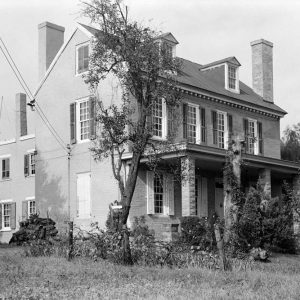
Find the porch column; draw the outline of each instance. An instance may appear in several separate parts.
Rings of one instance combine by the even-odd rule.
[[[269,169],[260,169],[259,171],[259,175],[260,183],[266,195],[270,196],[271,198],[271,170]]]
[[[182,187],[182,216],[187,216],[196,215],[195,189],[195,160],[192,158],[188,156],[181,158],[181,165],[182,179],[181,183]]]
[[[295,193],[295,195],[297,199],[297,201],[300,201],[300,175],[295,175],[293,179],[293,189]],[[295,221],[294,222],[294,232],[295,234],[299,234],[300,232],[300,226],[299,222]],[[299,245],[299,249],[300,247],[300,240],[298,241]]]

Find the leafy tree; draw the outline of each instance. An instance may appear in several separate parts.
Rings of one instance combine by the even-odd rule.
[[[296,124],[291,127],[287,127],[287,128],[284,132],[284,136],[281,141],[281,158],[287,160],[300,162],[300,123]]]
[[[84,79],[95,94],[99,83],[106,78],[109,74],[113,74],[119,81],[122,88],[122,100],[119,106],[113,105],[106,107],[101,99],[97,99],[98,106],[96,119],[101,125],[101,133],[96,139],[92,150],[96,159],[100,159],[110,157],[112,165],[112,171],[115,179],[117,180],[121,196],[122,214],[120,221],[125,231],[126,225],[135,188],[141,159],[146,152],[153,154],[161,153],[172,140],[172,134],[169,135],[165,145],[153,141],[152,111],[155,106],[160,105],[160,101],[165,101],[169,110],[176,110],[181,95],[176,88],[177,84],[176,78],[180,71],[181,62],[177,59],[173,59],[166,44],[162,41],[160,33],[129,18],[127,7],[122,5],[122,0],[92,0],[88,2],[83,2],[84,6],[83,12],[99,30],[92,42],[92,52],[90,56],[90,65],[88,74]],[[129,148],[132,154],[128,175],[126,181],[122,175],[122,156]],[[124,239],[127,244],[125,251],[125,262],[129,264],[131,260],[128,240],[128,234],[124,234]]]

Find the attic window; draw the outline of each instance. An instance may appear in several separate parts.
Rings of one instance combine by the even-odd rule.
[[[236,78],[237,80],[236,71],[236,67],[230,66],[229,64],[228,69],[228,85],[229,89],[237,90],[236,89]]]
[[[172,59],[173,57],[173,49],[172,45],[168,44],[170,43],[164,42],[163,43],[163,50],[165,54],[168,59]]]

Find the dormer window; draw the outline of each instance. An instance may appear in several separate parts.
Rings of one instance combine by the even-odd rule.
[[[171,60],[172,58],[173,60],[173,46],[170,44],[166,42],[163,42],[163,46],[162,47],[166,57]]]
[[[236,87],[236,78],[237,80],[236,71],[236,67],[232,66],[229,65],[228,68],[228,85],[230,89],[234,89],[235,91]]]

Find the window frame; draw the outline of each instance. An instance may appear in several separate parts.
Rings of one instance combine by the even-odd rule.
[[[153,180],[153,188],[154,206],[154,214],[157,215],[164,215],[165,213],[165,207],[164,209],[165,203],[165,197],[166,192],[165,187],[165,177],[163,173],[154,173]],[[157,192],[156,192],[155,188],[156,189],[155,183],[157,178],[159,178],[159,183],[161,191]],[[162,198],[160,199],[156,199],[156,196],[160,196]],[[160,211],[157,212],[156,209],[157,207]],[[155,204],[158,203],[159,203],[159,205]]]
[[[75,111],[76,113],[76,143],[80,144],[81,143],[85,143],[90,141],[90,121],[91,119],[89,113],[90,115],[90,102],[89,97],[86,97],[75,101],[76,105]],[[88,123],[88,131],[86,134],[89,136],[85,139],[81,139],[81,123],[82,121],[80,119],[80,104],[86,102],[87,102],[87,107],[88,119],[83,121],[89,122]]]
[[[25,155],[28,157],[28,175],[26,175],[25,170],[25,165],[24,167],[24,173],[25,177],[33,177],[35,176],[36,168],[36,162],[35,158],[36,154],[36,150],[34,149],[30,150],[29,149]],[[34,164],[31,163],[34,161]],[[34,158],[32,161],[32,157]],[[25,164],[25,162],[23,163]],[[33,172],[34,170],[34,174]]]
[[[216,123],[217,129],[216,127],[217,139],[217,144],[216,144],[218,148],[223,149],[228,149],[228,140],[229,136],[228,131],[228,123],[227,112],[222,111],[218,110],[216,110]],[[223,136],[223,143],[224,147],[220,147],[219,138],[220,137],[219,134],[220,130],[219,129],[219,115],[222,115],[223,117],[224,125],[224,131],[222,131],[224,135]]]
[[[152,129],[152,139],[157,140],[166,140],[167,138],[168,131],[167,126],[168,120],[167,111],[167,107],[165,99],[161,98],[157,99],[162,101],[161,102],[161,107],[162,115],[161,117],[157,116],[154,115],[154,111],[156,103],[157,100],[154,101],[152,108],[151,115],[152,121],[151,119]],[[154,118],[161,118],[161,136],[157,135],[154,134]]]
[[[28,214],[28,218],[32,215],[36,214],[37,210],[36,209],[36,203],[35,198],[26,198],[27,202],[27,208]],[[34,203],[34,212],[31,213],[30,210],[30,204],[33,203]]]
[[[87,73],[89,69],[89,65],[87,68],[88,69],[81,72],[79,72],[79,49],[87,46],[88,48],[88,60],[89,58],[91,49],[89,40],[80,44],[76,45],[75,50],[75,75],[77,76],[81,76]]]
[[[239,67],[233,64],[229,63],[225,63],[225,88],[230,91],[236,93],[240,93],[239,82]],[[233,80],[234,80],[235,84],[235,87],[234,88],[230,87],[230,81]],[[230,72],[230,69],[235,69],[234,76],[235,77],[229,76],[234,73]]]
[[[258,129],[258,121],[255,119],[250,118],[246,118],[248,121],[248,129],[247,127],[248,136],[246,137],[247,141],[248,148],[246,153],[249,154],[255,155],[259,155],[259,147],[258,142],[259,144]],[[254,136],[252,138],[250,135],[250,123],[253,123]],[[250,145],[249,141],[250,139],[254,139],[253,144],[253,152],[250,152]]]
[[[12,219],[11,221],[12,214],[11,216],[12,210],[12,204],[14,203],[12,199],[9,199],[5,200],[0,200],[1,210],[1,223],[2,221],[1,228],[0,232],[10,231],[12,230],[11,225],[12,225],[11,223]],[[10,205],[9,223],[9,226],[4,226],[5,221],[4,220],[4,205]]]
[[[11,155],[9,154],[10,155],[6,155],[0,156],[1,162],[1,181],[4,181],[11,180]],[[7,160],[9,161],[9,167],[7,171],[7,169],[3,170],[3,161],[4,161]],[[4,172],[8,172],[8,177],[3,177],[4,173]],[[5,167],[6,169],[6,166]]]
[[[188,143],[197,144],[201,144],[201,143],[205,144],[205,142],[202,142],[202,133],[201,135],[202,126],[200,116],[201,108],[197,105],[193,103],[186,102],[184,103],[186,106],[186,112],[185,110],[186,116],[185,115],[186,121],[186,125],[185,123],[186,129],[186,139]],[[191,108],[195,109],[195,124],[193,124],[189,123],[189,108]],[[195,126],[195,140],[193,141],[188,139],[190,138],[189,134],[190,130],[190,126]]]

